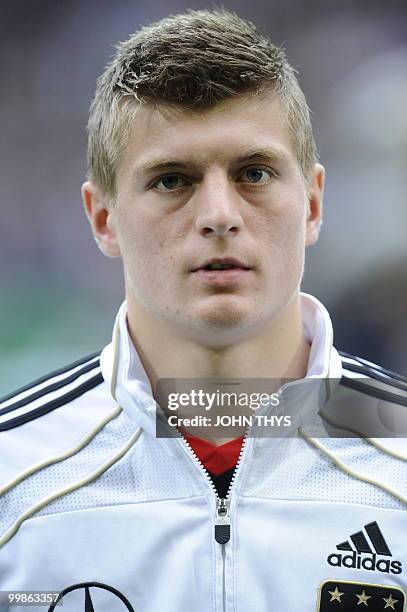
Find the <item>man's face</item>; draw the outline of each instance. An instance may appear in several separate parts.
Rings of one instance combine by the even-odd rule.
[[[311,188],[305,184],[290,138],[280,102],[276,96],[270,93],[265,96],[247,96],[224,103],[207,112],[168,111],[164,113],[150,106],[140,106],[134,120],[131,138],[117,175],[117,199],[107,218],[107,225],[123,259],[129,308],[141,309],[151,318],[165,322],[177,333],[211,346],[244,338],[266,326],[297,294],[303,271],[305,245],[315,241],[318,231],[323,175],[323,169],[317,166]],[[226,271],[203,270],[202,266],[213,258],[238,260],[245,268]],[[106,249],[110,255],[115,254],[111,243]]]

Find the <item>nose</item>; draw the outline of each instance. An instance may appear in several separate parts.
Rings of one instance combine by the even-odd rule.
[[[195,225],[198,232],[205,237],[221,237],[232,236],[236,234],[241,230],[243,221],[240,213],[239,198],[228,178],[219,172],[215,175],[205,177],[194,196],[196,208],[196,218]]]

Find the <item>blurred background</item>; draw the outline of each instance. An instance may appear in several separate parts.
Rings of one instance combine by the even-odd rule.
[[[38,376],[103,347],[109,341],[115,313],[124,296],[120,261],[103,258],[94,243],[82,209],[80,186],[86,171],[86,120],[96,80],[113,53],[113,45],[149,21],[190,8],[209,8],[213,3],[196,1],[65,0],[3,1],[0,40],[2,66],[0,106],[1,134],[0,184],[1,202],[0,246],[1,297],[0,302],[0,396]],[[263,31],[269,33],[274,41],[285,46],[313,112],[313,122],[321,160],[328,170],[323,231],[319,243],[308,251],[303,289],[315,295],[328,307],[334,323],[335,345],[407,375],[407,6],[405,2],[322,0],[224,0],[222,5],[253,21]]]

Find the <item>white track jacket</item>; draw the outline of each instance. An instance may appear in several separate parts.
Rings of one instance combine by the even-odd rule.
[[[37,601],[37,610],[54,610],[46,592],[59,594],[65,611],[106,612],[280,612],[405,610],[407,585],[407,440],[398,437],[362,438],[356,425],[346,438],[317,436],[312,433],[324,421],[316,409],[304,403],[297,435],[283,438],[247,437],[227,498],[219,501],[211,481],[183,438],[156,438],[155,405],[149,381],[127,331],[125,302],[117,315],[112,342],[101,352],[52,373],[5,398],[0,405],[0,592],[14,591],[20,605],[9,609],[24,612],[28,601]],[[328,427],[339,427],[341,410],[378,410],[393,421],[406,415],[407,379],[357,357],[338,353],[332,345],[333,335],[329,315],[319,301],[301,293],[304,330],[311,347],[307,376],[322,381],[319,408],[334,402]]]

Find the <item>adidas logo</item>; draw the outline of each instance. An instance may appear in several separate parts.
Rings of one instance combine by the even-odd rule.
[[[376,570],[385,573],[400,574],[402,571],[402,563],[399,561],[392,561],[389,559],[378,558],[378,554],[381,557],[391,557],[392,554],[376,521],[363,526],[369,539],[368,539],[362,530],[350,536],[353,548],[349,541],[344,541],[335,547],[340,551],[349,552],[349,554],[335,553],[328,556],[327,561],[331,566],[338,567],[343,567],[375,571]]]

